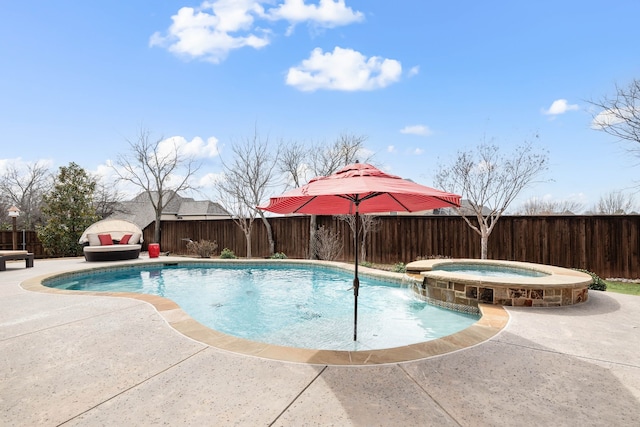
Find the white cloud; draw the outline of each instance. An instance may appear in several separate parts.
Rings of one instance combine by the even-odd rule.
[[[150,46],[164,47],[175,54],[192,58],[201,58],[207,62],[218,63],[225,59],[230,51],[244,47],[262,48],[270,43],[269,31],[252,27],[256,17],[264,16],[264,10],[259,1],[251,0],[219,0],[211,2],[207,1],[203,2],[199,8],[183,7],[171,18],[173,22],[165,36],[157,32],[150,37]]]
[[[398,152],[397,151],[397,150],[394,145],[389,145],[387,148],[387,152],[392,153]]]
[[[181,155],[184,155],[196,158],[202,158],[215,157],[219,155],[218,142],[217,138],[213,137],[208,138],[206,142],[200,137],[194,137],[191,141],[187,141],[183,136],[174,136],[161,141],[158,146],[158,152],[160,156],[172,156],[176,149],[177,149]]]
[[[604,110],[594,117],[591,126],[592,129],[601,130],[606,127],[617,125],[629,120],[633,120],[640,112],[640,107],[638,107],[635,112],[632,108],[618,109],[610,109]]]
[[[303,91],[313,91],[321,89],[349,91],[368,90],[383,88],[399,80],[402,69],[400,62],[395,60],[378,57],[367,58],[362,54],[354,50],[335,47],[333,52],[324,53],[321,48],[314,49],[308,59],[303,60],[299,66],[290,68],[285,83]]]
[[[8,168],[14,169],[21,173],[26,173],[28,168],[37,165],[51,170],[54,163],[52,159],[38,159],[34,161],[26,161],[19,157],[18,158],[8,159],[4,159],[0,158],[0,174],[4,174]]]
[[[278,20],[285,20],[293,24],[288,33],[291,32],[292,27],[301,22],[309,22],[314,25],[325,28],[332,28],[353,23],[362,21],[364,16],[361,12],[355,11],[346,5],[344,0],[320,0],[318,4],[306,4],[304,0],[286,0],[277,7],[270,10],[267,15],[269,19]]]
[[[543,114],[548,115],[558,115],[566,113],[567,111],[578,110],[579,106],[576,104],[568,104],[568,101],[565,99],[559,99],[554,101],[551,105],[549,109],[545,110],[545,109],[542,110]]]
[[[289,34],[297,23],[308,22],[315,27],[330,28],[361,21],[365,18],[362,13],[347,7],[344,0],[320,0],[318,4],[306,4],[304,0],[284,0],[277,3],[271,0],[215,0],[202,2],[198,7],[182,7],[171,17],[172,23],[165,33],[156,32],[150,37],[149,45],[165,48],[176,55],[188,58],[197,58],[216,64],[224,60],[231,51],[245,47],[257,49],[267,46],[271,41],[272,30],[266,27],[272,22],[284,20],[290,23]]]
[[[401,128],[400,133],[406,134],[410,134],[424,136],[428,136],[433,134],[432,130],[427,126],[423,125],[411,125],[409,126],[405,126],[402,130]]]
[[[413,154],[416,155],[422,155],[425,151],[426,150],[419,148],[417,148],[413,150]]]
[[[419,66],[414,66],[409,70],[408,75],[410,77],[412,77],[418,74],[419,74],[420,68]]]
[[[223,180],[225,174],[221,172],[219,173],[208,173],[200,177],[197,184],[199,188],[211,188],[216,186],[219,182]]]

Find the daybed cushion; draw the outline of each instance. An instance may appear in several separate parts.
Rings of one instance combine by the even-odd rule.
[[[112,241],[115,240],[121,241],[124,236],[128,234],[131,236],[126,244],[136,244],[140,243],[141,233],[135,232],[112,232],[108,234],[111,236]],[[89,246],[104,246],[101,242],[98,233],[88,233],[86,236],[88,240]],[[103,233],[99,234],[103,235]]]
[[[135,249],[140,249],[142,245],[136,244],[126,244],[124,245],[118,245],[96,246],[88,246],[84,247],[83,252],[114,252],[130,250]]]

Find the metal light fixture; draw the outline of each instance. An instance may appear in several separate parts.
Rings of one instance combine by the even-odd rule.
[[[8,209],[8,214],[12,219],[12,231],[13,231],[12,235],[13,251],[17,250],[17,218],[20,214],[20,210],[14,205]]]

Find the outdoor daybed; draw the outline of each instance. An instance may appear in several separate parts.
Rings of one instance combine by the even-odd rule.
[[[25,250],[13,250],[9,251],[0,251],[0,271],[6,271],[6,260],[25,260],[26,264],[26,268],[30,268],[34,266],[34,253],[29,253]]]
[[[142,230],[135,224],[125,220],[109,219],[96,222],[87,228],[79,240],[79,244],[84,245],[83,251],[86,261],[111,261],[135,259],[139,257],[142,240]]]

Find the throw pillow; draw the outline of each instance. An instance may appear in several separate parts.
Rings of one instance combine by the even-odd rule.
[[[113,242],[110,234],[99,234],[98,236],[101,245],[113,245]]]
[[[130,239],[132,236],[132,234],[125,234],[120,240],[119,244],[128,244]]]

